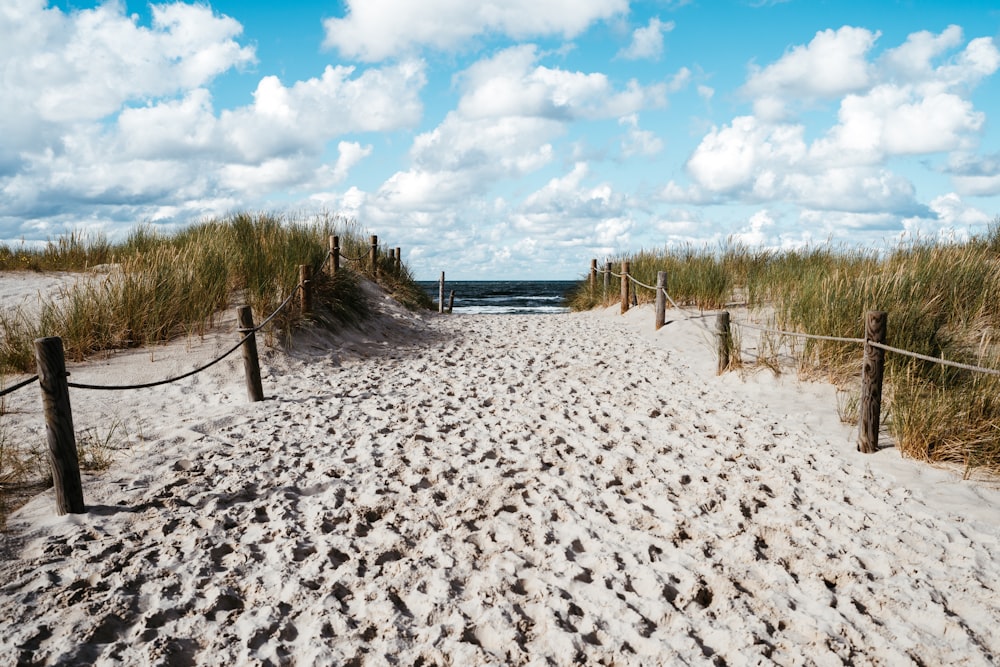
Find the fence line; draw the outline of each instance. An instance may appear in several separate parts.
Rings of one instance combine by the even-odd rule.
[[[734,325],[776,335],[863,345],[862,374],[862,393],[859,409],[859,451],[871,453],[877,450],[885,351],[968,371],[1000,376],[1000,370],[938,358],[890,346],[885,343],[887,313],[880,311],[869,311],[865,317],[865,338],[843,337],[787,331],[731,320],[729,310],[717,311],[716,329],[713,333],[718,337],[718,356],[717,375],[725,372],[730,365],[729,356],[732,345],[729,325]],[[666,272],[659,272],[657,287],[646,284],[630,275],[628,262],[623,262],[623,270],[621,274],[613,272],[609,261],[604,269],[596,269],[597,261],[592,259],[590,271],[592,288],[596,285],[596,273],[609,274],[622,279],[622,313],[627,311],[627,281],[651,290],[656,294],[656,329],[663,325],[661,295],[680,311],[687,312],[670,297],[666,287]],[[698,316],[690,315],[684,320],[705,318],[710,315],[703,314]]]
[[[68,382],[62,340],[57,337],[40,338],[34,341],[39,374],[0,391],[0,398],[39,381],[42,387],[42,396],[45,409],[46,428],[56,496],[56,510],[60,514],[85,512],[79,473],[79,468],[68,388],[88,390],[121,391],[151,388],[179,381],[200,373],[224,360],[237,350],[243,347],[248,394],[251,401],[263,400],[256,348],[255,335],[289,305],[297,294],[301,294],[301,307],[304,313],[311,311],[311,291],[312,277],[310,265],[300,265],[298,283],[280,305],[259,324],[253,325],[249,306],[239,308],[240,340],[224,353],[204,365],[178,376],[152,382],[129,385],[98,385]],[[365,257],[354,259],[339,253],[339,237],[331,236],[330,249],[320,264],[321,272],[332,259],[333,273],[337,271],[340,256],[352,261],[363,261]],[[370,256],[372,274],[378,275],[377,237],[373,235]],[[394,268],[398,274],[401,269],[401,248],[396,248],[393,254]]]
[[[4,389],[0,391],[0,398],[12,393],[22,388],[26,387],[39,380],[39,376],[36,375],[12,386]]]

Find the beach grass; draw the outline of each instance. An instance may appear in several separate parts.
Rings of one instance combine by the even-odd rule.
[[[609,258],[615,273],[628,260],[632,277],[655,286],[657,270],[668,272],[667,291],[678,304],[704,310],[719,310],[730,304],[744,304],[759,318],[782,330],[850,338],[863,338],[865,312],[880,309],[888,313],[888,345],[925,355],[995,369],[1000,366],[1000,217],[984,235],[962,242],[913,240],[886,251],[828,245],[783,251],[756,249],[731,241],[719,247],[672,247]],[[933,462],[948,462],[1000,472],[1000,378],[889,353],[887,358],[883,413],[885,426],[903,455]],[[861,346],[830,341],[790,342],[802,377],[822,377],[849,391],[860,379]],[[600,275],[595,289],[584,279],[570,298],[570,307],[583,310],[619,300],[618,278],[605,291]],[[758,362],[777,369],[780,344],[768,339]],[[652,301],[654,293],[639,286],[638,301]]]
[[[202,335],[234,300],[252,306],[256,322],[271,314],[298,285],[300,264],[312,267],[316,319],[331,327],[358,322],[368,314],[358,278],[361,273],[373,277],[369,266],[342,262],[345,270],[332,277],[323,269],[330,235],[339,235],[344,254],[367,257],[369,245],[357,223],[330,216],[302,222],[264,213],[237,213],[226,218],[199,223],[172,234],[162,234],[149,225],[135,227],[121,244],[112,245],[102,236],[67,235],[38,249],[0,247],[0,267],[39,270],[86,271],[98,267],[107,273],[87,273],[52,297],[41,298],[35,313],[21,308],[0,312],[0,373],[31,372],[34,365],[32,343],[39,336],[62,336],[68,360],[81,361],[98,351],[146,346],[190,335]],[[429,303],[404,266],[398,276],[387,262],[379,274],[387,289],[413,308],[429,307]],[[270,334],[285,340],[304,317],[295,306],[276,316]]]

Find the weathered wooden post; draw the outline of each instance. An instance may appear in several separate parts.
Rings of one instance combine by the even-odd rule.
[[[453,310],[455,291],[451,290],[450,292],[447,312],[452,315]]]
[[[884,371],[885,350],[874,347],[869,343],[885,344],[887,329],[887,313],[883,311],[868,311],[865,320],[865,343],[863,357],[861,398],[860,403],[860,429],[858,450],[863,453],[873,453],[877,451],[879,434],[882,390]]]
[[[444,314],[444,298],[445,276],[445,272],[442,270],[441,274],[439,286],[439,314]]]
[[[244,362],[245,382],[249,401],[256,402],[264,400],[257,348],[251,307],[247,305],[238,307],[238,333],[240,338],[247,337],[242,346],[242,354]]]
[[[629,262],[626,261],[622,263],[621,284],[621,315],[627,312],[629,308]]]
[[[300,295],[300,303],[302,312],[307,315],[312,312],[312,291],[311,266],[307,265],[299,265],[299,280],[301,288]]]
[[[603,285],[605,298],[608,293],[610,289],[611,268],[612,266],[611,262],[607,262],[605,266],[604,277],[604,283]]]
[[[731,338],[730,327],[730,313],[727,311],[722,311],[717,315],[716,322],[716,335],[718,339],[718,357],[717,374],[722,374],[728,370],[730,363]]]
[[[665,321],[666,297],[666,289],[667,273],[664,271],[659,271],[657,275],[655,310],[655,327],[657,331],[664,325]]]
[[[397,276],[402,274],[401,248],[396,246],[394,254],[394,266],[395,272]]]
[[[339,236],[330,236],[329,241],[332,263],[331,262],[332,270],[332,274],[336,275],[340,267],[340,255]]]
[[[377,279],[378,277],[378,240],[377,235],[372,235],[370,243],[371,243],[369,260],[372,276]]]
[[[596,287],[597,265],[597,260],[592,258],[590,266],[589,281],[589,287],[592,294]]]
[[[62,339],[58,337],[45,337],[34,340],[35,356],[43,404],[49,457],[56,497],[56,510],[59,515],[84,513],[86,509],[84,504],[79,466],[67,380]]]

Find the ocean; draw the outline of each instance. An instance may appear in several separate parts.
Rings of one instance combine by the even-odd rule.
[[[445,307],[447,307],[450,290],[455,292],[454,314],[548,314],[565,312],[569,310],[565,303],[565,295],[577,285],[578,281],[445,281]],[[417,281],[437,303],[439,288],[439,281]]]

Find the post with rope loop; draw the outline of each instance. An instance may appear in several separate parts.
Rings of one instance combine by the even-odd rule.
[[[371,242],[369,262],[373,278],[377,280],[378,276],[378,239],[377,235],[371,235]]]
[[[311,268],[309,265],[299,265],[299,282],[301,287],[300,300],[301,310],[304,315],[309,315],[312,311],[312,291]]]
[[[629,262],[625,261],[622,263],[621,284],[621,314],[625,314],[629,308],[629,271],[630,267]]]
[[[717,375],[721,375],[728,370],[730,363],[731,336],[730,327],[730,313],[727,311],[723,311],[717,314],[716,325],[716,335],[718,339],[718,356]]]
[[[396,275],[398,276],[402,274],[401,248],[396,246],[394,253],[394,270]]]
[[[657,276],[655,308],[655,329],[658,330],[664,326],[665,320],[666,298],[666,291],[667,273],[664,271],[658,271]]]
[[[860,407],[860,429],[858,450],[863,453],[873,453],[877,451],[880,422],[881,400],[884,371],[885,351],[869,344],[874,343],[885,344],[887,329],[887,313],[883,311],[868,311],[865,320],[865,343],[863,357],[861,398]]]
[[[609,291],[610,287],[611,269],[612,265],[611,262],[606,262],[604,274],[604,282],[603,286],[604,290],[604,296],[606,297]]]
[[[264,400],[257,348],[251,307],[247,304],[239,307],[237,311],[239,327],[238,332],[240,338],[247,337],[242,346],[242,354],[244,362],[245,380],[249,402],[256,402]]]
[[[45,337],[34,340],[35,356],[43,403],[50,463],[55,491],[57,514],[62,515],[69,513],[80,514],[86,511],[83,498],[81,477],[70,403],[62,339],[58,337]]]
[[[592,259],[590,264],[589,283],[589,287],[592,294],[596,287],[597,261],[596,259]]]
[[[332,262],[330,263],[332,275],[336,275],[340,267],[340,255],[339,236],[330,236],[329,241],[330,250]]]
[[[438,311],[440,315],[444,313],[444,297],[445,277],[445,273],[443,270],[441,273],[439,285],[439,296],[438,301],[439,307]]]

